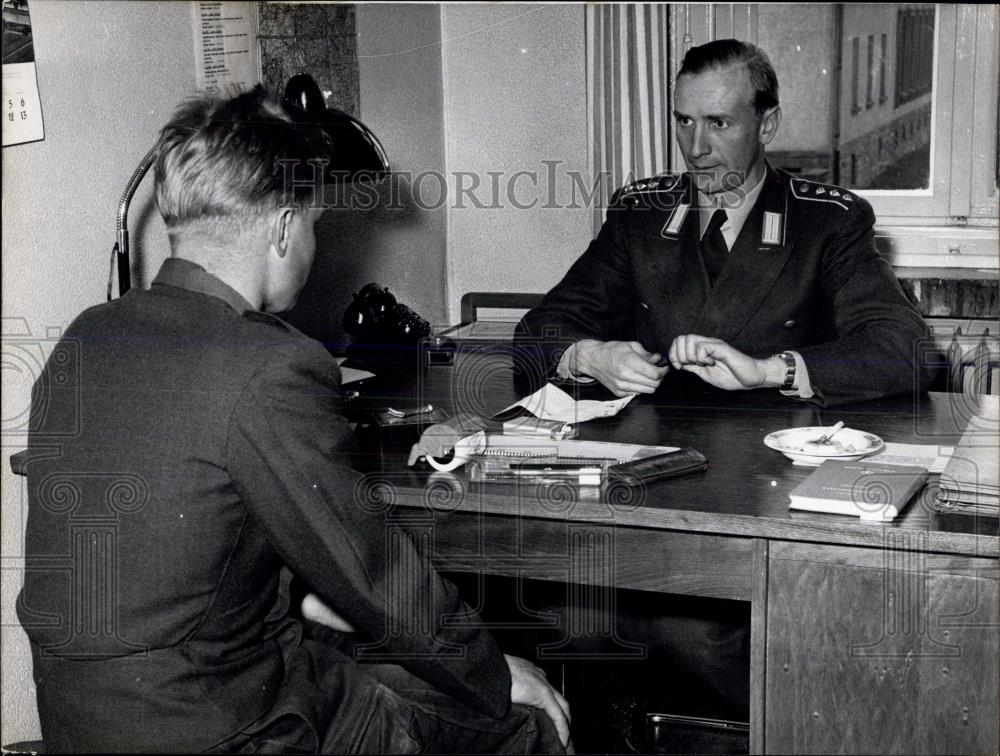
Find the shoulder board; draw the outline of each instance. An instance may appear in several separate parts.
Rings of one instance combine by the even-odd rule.
[[[281,319],[274,315],[260,311],[254,310],[248,310],[243,313],[243,318],[252,322],[256,322],[263,323],[282,328],[284,330],[289,331],[290,327]]]
[[[831,203],[841,207],[845,210],[850,210],[856,198],[847,190],[837,186],[819,183],[796,177],[791,177],[790,182],[791,191],[796,198],[801,200]]]
[[[680,174],[665,174],[632,182],[622,187],[621,192],[622,197],[633,194],[669,191],[675,188],[679,183],[681,176]]]

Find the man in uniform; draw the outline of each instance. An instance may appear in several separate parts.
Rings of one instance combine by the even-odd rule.
[[[767,164],[764,147],[775,138],[781,119],[776,75],[764,52],[738,40],[720,40],[689,50],[677,78],[675,94],[676,135],[689,172],[636,181],[617,192],[600,233],[565,276],[521,322],[521,342],[537,347],[549,334],[559,337],[543,348],[543,365],[530,376],[536,385],[552,376],[599,381],[618,395],[656,392],[670,368],[691,373],[725,391],[775,387],[787,395],[825,405],[872,398],[926,387],[931,377],[919,370],[914,357],[917,342],[927,336],[926,326],[875,249],[872,208],[862,197],[842,188],[800,180]]]
[[[843,188],[801,180],[767,164],[764,147],[775,138],[781,119],[777,77],[763,50],[739,40],[719,40],[688,50],[675,84],[676,135],[689,172],[636,181],[617,191],[599,235],[540,304],[523,317],[516,339],[517,373],[533,390],[550,379],[601,383],[617,395],[655,393],[680,399],[689,394],[734,403],[728,391],[775,388],[790,399],[826,406],[926,388],[932,376],[918,369],[915,346],[927,335],[926,327],[874,246],[874,214],[865,199]],[[640,601],[621,595],[615,614],[621,638],[648,643],[652,656],[667,656],[714,687],[730,716],[745,717],[748,703],[748,621],[745,613],[677,597],[672,606],[651,616]],[[777,393],[757,391],[752,401],[782,401]]]
[[[157,203],[170,235],[171,253],[150,288],[85,311],[71,324],[34,388],[29,446],[25,584],[17,609],[31,642],[42,734],[51,752],[170,751],[328,752],[562,752],[568,741],[568,706],[536,666],[503,654],[450,583],[438,575],[405,537],[386,532],[386,520],[347,464],[351,430],[339,410],[339,368],[324,348],[271,314],[289,309],[307,278],[315,251],[314,225],[322,212],[322,183],[314,161],[337,152],[326,136],[297,109],[272,100],[259,88],[229,100],[200,99],[183,106],[161,132],[155,166]],[[291,613],[288,581],[292,572],[314,592],[310,615],[327,619],[322,625]],[[470,621],[445,626],[443,615],[463,615]]]

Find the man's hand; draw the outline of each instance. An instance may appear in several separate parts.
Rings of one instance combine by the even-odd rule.
[[[571,366],[575,373],[592,376],[619,397],[637,393],[653,393],[660,384],[669,369],[667,365],[660,365],[662,358],[660,354],[647,351],[638,341],[600,341],[587,339],[576,343],[576,364]]]
[[[670,364],[676,369],[691,371],[711,385],[728,390],[741,390],[780,386],[784,380],[784,365],[780,358],[755,359],[735,349],[722,340],[691,334],[675,337],[668,353]]]
[[[553,722],[564,747],[569,747],[570,729],[570,721],[569,704],[561,694],[550,685],[543,670],[524,658],[504,654],[511,676],[511,703],[524,704],[540,708],[546,712]]]

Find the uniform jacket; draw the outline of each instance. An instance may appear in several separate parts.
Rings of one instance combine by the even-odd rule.
[[[239,295],[192,263],[168,259],[149,291],[132,290],[119,300],[87,310],[68,329],[34,388],[29,446],[25,584],[18,603],[19,616],[31,640],[43,738],[55,752],[128,750],[195,751],[217,744],[272,710],[282,684],[283,713],[299,717],[322,733],[336,693],[293,681],[322,678],[318,671],[292,669],[302,637],[301,623],[289,616],[283,577],[290,568],[374,645],[369,659],[390,658],[444,692],[492,716],[504,716],[510,704],[510,676],[502,655],[487,631],[472,627],[439,628],[442,613],[469,611],[452,587],[418,556],[409,539],[390,532],[382,503],[362,486],[345,459],[352,435],[339,411],[339,368],[322,346],[268,315],[241,307]],[[335,720],[337,728],[359,723]]]
[[[521,367],[537,376],[549,375],[557,360],[559,346],[585,338],[640,341],[648,349],[666,354],[675,336],[691,333],[719,338],[753,357],[765,357],[787,349],[802,353],[819,404],[866,399],[926,387],[932,377],[914,367],[917,344],[927,337],[926,325],[904,295],[889,266],[879,257],[873,242],[874,212],[864,199],[844,189],[802,180],[768,166],[765,183],[713,287],[710,283],[698,246],[699,225],[693,185],[687,174],[662,176],[629,184],[616,194],[597,238],[544,299],[521,323],[519,344],[531,344],[536,364]]]

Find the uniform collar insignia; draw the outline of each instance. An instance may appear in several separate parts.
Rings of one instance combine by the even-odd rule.
[[[768,246],[782,246],[784,237],[784,217],[783,213],[778,212],[764,211],[761,229],[761,244]]]
[[[678,204],[672,211],[668,219],[661,230],[661,236],[665,238],[677,238],[683,225],[685,219],[690,209],[690,204]]]

